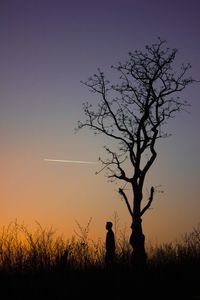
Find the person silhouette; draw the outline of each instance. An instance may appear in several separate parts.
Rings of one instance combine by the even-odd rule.
[[[106,241],[105,245],[106,249],[105,262],[108,264],[112,264],[114,260],[115,254],[115,237],[114,233],[112,229],[113,223],[108,221],[107,223],[106,221],[106,228],[107,232],[106,237]]]

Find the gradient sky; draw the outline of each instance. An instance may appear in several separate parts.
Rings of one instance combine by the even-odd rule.
[[[77,221],[84,227],[91,217],[90,233],[92,238],[105,237],[105,223],[117,211],[121,228],[127,227],[127,232],[130,232],[130,217],[124,204],[117,193],[117,185],[108,183],[103,173],[97,176],[95,174],[99,167],[95,165],[70,164],[43,161],[44,158],[96,161],[103,152],[103,146],[107,141],[102,137],[96,137],[86,130],[73,133],[79,119],[83,120],[82,103],[88,100],[96,102],[97,98],[90,94],[86,87],[80,83],[96,72],[98,66],[112,79],[110,66],[126,60],[128,52],[143,49],[145,45],[156,41],[157,36],[167,40],[169,47],[178,49],[177,64],[189,61],[192,65],[191,75],[200,80],[200,0],[175,0],[171,1],[153,0],[83,0],[0,0],[0,7],[0,154],[0,225],[4,226],[15,219],[33,227],[36,219],[42,226],[52,226],[69,238],[74,232]],[[199,155],[200,151],[200,99],[200,84],[195,84],[180,94],[191,103],[190,114],[182,113],[170,122],[168,127],[173,137],[160,141],[157,148],[158,157],[147,178],[145,189],[160,185],[164,193],[156,193],[151,210],[144,215],[143,224],[147,240],[158,243],[174,240],[197,225],[200,220],[200,203],[199,199],[200,173]]]

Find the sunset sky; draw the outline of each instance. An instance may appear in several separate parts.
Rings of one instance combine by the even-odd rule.
[[[192,66],[190,74],[196,79],[200,80],[200,0],[175,0],[171,1],[157,0],[45,0],[0,0],[0,154],[0,227],[17,219],[19,223],[23,222],[29,226],[34,226],[36,220],[43,226],[52,226],[67,237],[72,236],[77,228],[76,221],[84,227],[92,217],[90,228],[91,238],[105,238],[105,223],[117,212],[122,230],[125,226],[130,233],[130,216],[117,191],[119,185],[108,183],[104,173],[94,174],[100,167],[96,164],[80,164],[45,161],[44,158],[97,162],[99,156],[104,154],[103,146],[109,141],[102,136],[95,136],[86,130],[75,132],[78,120],[85,120],[81,104],[86,101],[99,101],[80,81],[85,80],[100,67],[112,81],[112,73],[110,66],[127,60],[129,51],[143,50],[146,44],[155,43],[158,36],[167,40],[168,46],[179,50],[176,61],[177,66],[184,62],[190,62]],[[193,228],[200,222],[200,158],[200,84],[193,84],[180,95],[191,104],[189,113],[181,113],[168,124],[168,129],[172,136],[159,142],[157,146],[158,157],[147,178],[144,191],[144,197],[148,198],[148,191],[151,186],[160,186],[161,193],[156,193],[152,207],[144,216],[143,223],[146,239],[156,243],[172,241]]]

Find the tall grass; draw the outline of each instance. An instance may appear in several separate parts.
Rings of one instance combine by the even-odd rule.
[[[0,271],[12,271],[28,272],[41,271],[46,271],[58,269],[67,270],[74,270],[92,268],[97,268],[101,269],[105,267],[104,262],[105,249],[104,248],[104,242],[100,239],[94,241],[89,238],[89,230],[91,219],[85,227],[81,226],[77,221],[78,230],[75,231],[75,235],[70,239],[64,240],[62,236],[57,236],[55,231],[52,227],[48,228],[44,228],[38,223],[34,232],[30,232],[24,224],[19,224],[16,222],[10,223],[7,227],[3,227],[0,232]],[[150,266],[179,265],[199,264],[200,260],[200,224],[190,232],[185,234],[182,239],[174,243],[170,243],[148,247],[148,262]],[[117,247],[116,254],[116,265],[123,267],[128,267],[130,263],[131,251],[126,230],[118,230],[116,237],[116,243]]]
[[[74,236],[67,240],[60,236],[56,235],[56,231],[52,227],[48,228],[43,228],[38,222],[35,231],[31,231],[23,224],[19,224],[16,222],[10,223],[7,227],[3,227],[0,232],[0,279],[1,285],[0,292],[0,296],[5,293],[4,299],[79,299],[84,296],[93,298],[101,295],[104,299],[106,295],[113,299],[125,299],[132,291],[133,295],[139,294],[148,298],[150,294],[154,299],[167,299],[163,296],[165,295],[170,299],[169,296],[176,291],[179,298],[181,290],[183,295],[188,297],[180,299],[200,299],[200,292],[198,287],[200,284],[198,275],[200,267],[200,225],[193,229],[190,233],[186,233],[178,242],[148,247],[148,260],[147,267],[143,273],[138,273],[132,268],[131,259],[131,249],[128,241],[129,239],[125,228],[122,230],[115,226],[116,242],[117,247],[115,264],[110,268],[104,264],[105,248],[104,242],[100,239],[96,241],[91,240],[89,234],[91,219],[86,226],[81,226],[77,221],[77,228]],[[92,292],[93,287],[98,290],[98,294]],[[160,296],[160,289],[163,289],[164,293]]]
[[[104,243],[99,239],[96,241],[91,240],[88,235],[90,222],[88,222],[87,227],[82,227],[77,221],[78,230],[71,238],[66,240],[61,236],[57,236],[55,231],[52,227],[48,228],[43,228],[38,222],[35,231],[29,231],[24,224],[18,224],[16,221],[9,224],[7,227],[3,227],[0,232],[0,271],[10,272],[9,271],[27,272],[61,270],[72,270],[85,269],[94,266],[102,267],[104,254]]]
[[[187,264],[195,264],[200,262],[200,224],[198,224],[191,232],[187,233],[186,233],[178,240],[174,242],[162,244],[156,247],[152,247],[151,251],[149,251],[150,262],[156,264],[154,265],[169,264],[184,265]]]

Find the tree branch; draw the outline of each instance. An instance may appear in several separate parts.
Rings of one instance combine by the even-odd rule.
[[[119,188],[119,194],[123,196],[124,199],[127,206],[129,212],[131,216],[132,217],[133,217],[133,213],[131,208],[127,197],[124,191],[122,190],[124,189]]]
[[[145,213],[147,209],[149,209],[152,203],[153,199],[154,191],[154,187],[151,187],[150,196],[148,202],[145,207],[144,207],[140,213],[140,217],[141,216]]]

